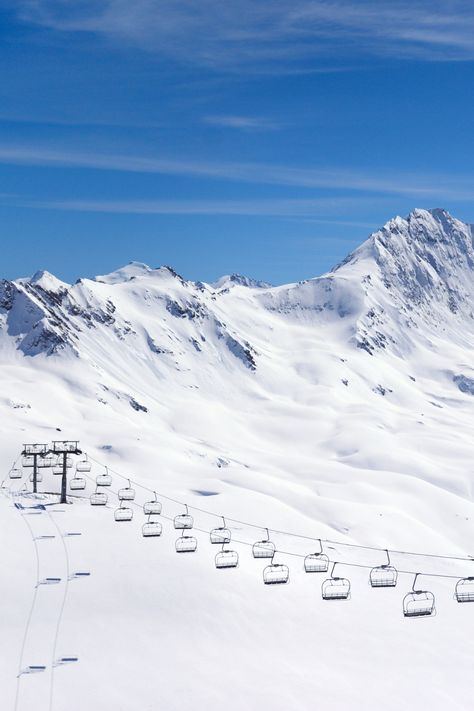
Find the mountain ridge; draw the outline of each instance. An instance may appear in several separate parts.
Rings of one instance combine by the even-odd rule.
[[[340,319],[352,320],[352,338],[357,345],[371,353],[407,339],[399,332],[418,328],[420,321],[436,327],[445,317],[445,310],[469,323],[474,318],[470,306],[474,292],[471,285],[474,268],[474,253],[471,227],[453,218],[444,209],[415,210],[406,218],[395,217],[374,233],[332,270],[324,275],[293,284],[276,286],[236,274],[224,277],[211,284],[186,280],[170,267],[152,268],[140,262],[133,262],[108,274],[90,279],[80,279],[71,286],[45,271],[38,272],[31,278],[0,282],[0,306],[3,331],[17,339],[18,346],[26,355],[55,354],[67,347],[79,356],[78,346],[83,329],[105,325],[114,326],[117,337],[122,340],[132,329],[128,318],[121,319],[113,298],[128,285],[139,292],[145,301],[164,304],[167,313],[196,322],[206,317],[213,320],[218,339],[224,314],[220,306],[228,301],[229,289],[246,289],[255,296],[254,303],[272,313],[293,314],[306,320],[310,314],[321,324],[335,314]],[[233,352],[254,351],[248,340],[234,331],[223,336]],[[243,361],[252,369],[255,365],[250,358]],[[192,343],[198,343],[201,338],[194,333]],[[110,293],[104,294],[102,285],[110,289]],[[390,332],[394,323],[397,334]]]

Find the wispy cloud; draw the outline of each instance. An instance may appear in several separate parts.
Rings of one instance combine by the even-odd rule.
[[[277,185],[314,190],[351,191],[384,195],[404,195],[412,198],[459,201],[471,200],[474,196],[473,179],[471,175],[460,176],[436,174],[395,173],[388,168],[385,173],[370,173],[341,168],[284,166],[266,163],[213,162],[194,160],[105,153],[23,145],[0,145],[0,164],[75,168],[148,174],[152,173],[255,184]]]
[[[472,35],[474,27],[474,7],[471,0],[326,0],[274,0],[270,2],[206,0],[133,0],[18,0],[14,3],[24,21],[36,23],[56,31],[94,33],[123,44],[124,42],[167,55],[180,61],[205,64],[222,70],[245,66],[249,69],[278,64],[286,66],[290,63],[305,63],[314,58],[338,58],[361,54],[432,60],[462,60],[474,58]]]
[[[281,124],[275,121],[262,117],[258,117],[235,115],[213,115],[202,118],[204,123],[214,126],[224,128],[236,129],[242,131],[262,131],[275,130],[281,128]]]
[[[28,200],[16,199],[13,204],[17,207],[78,212],[155,215],[210,215],[295,217],[308,217],[320,214],[327,215],[373,206],[375,201],[351,197],[335,197],[316,199],[268,199],[246,200],[79,200],[75,199],[59,200]]]

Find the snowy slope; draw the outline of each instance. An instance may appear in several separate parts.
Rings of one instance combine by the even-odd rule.
[[[416,210],[405,219],[395,218],[374,234],[332,272],[304,282],[276,287],[232,274],[212,284],[188,282],[172,270],[133,263],[111,274],[67,285],[46,272],[0,285],[2,464],[5,473],[24,442],[76,438],[94,459],[167,496],[214,513],[279,530],[351,543],[463,556],[473,555],[474,479],[472,464],[474,369],[471,354],[474,341],[473,296],[474,253],[471,228],[441,210]],[[365,568],[340,567],[354,585],[350,602],[326,603],[320,599],[320,577],[303,573],[301,557],[280,554],[290,567],[291,584],[270,589],[261,583],[262,563],[251,559],[249,544],[264,532],[231,523],[241,562],[238,570],[216,571],[206,533],[198,533],[198,553],[184,558],[174,553],[175,531],[165,517],[163,538],[142,541],[140,510],[131,524],[114,524],[112,494],[110,508],[95,510],[79,498],[63,512],[30,516],[37,529],[76,528],[84,535],[66,543],[71,566],[90,568],[91,579],[71,582],[59,636],[61,654],[79,654],[80,663],[54,671],[54,709],[207,709],[345,709],[413,709],[470,708],[470,668],[474,645],[466,631],[474,623],[474,607],[453,602],[453,579],[425,578],[422,583],[436,593],[438,615],[428,620],[403,620],[400,601],[414,577],[403,573],[395,590],[370,590]],[[1,671],[7,709],[14,708],[15,676],[35,572],[34,548],[27,524],[8,496],[0,497],[3,569],[9,570],[3,609],[9,662]],[[28,644],[44,646],[31,654],[51,656],[55,611],[64,591],[62,585],[38,592],[38,610]],[[395,561],[400,570],[474,575],[474,564],[400,555]],[[20,710],[34,697],[39,709],[49,707],[50,672],[21,678]],[[330,558],[370,566],[385,562],[378,553],[333,545]],[[57,539],[42,542],[41,565],[51,574],[68,563]],[[301,554],[311,552],[318,543],[274,534],[278,550]],[[207,532],[220,519],[195,511],[195,525]],[[182,507],[165,500],[163,512],[167,518],[182,512]],[[58,490],[57,477],[48,475],[43,489]],[[139,504],[150,495],[139,489]],[[124,484],[115,476],[113,490]]]

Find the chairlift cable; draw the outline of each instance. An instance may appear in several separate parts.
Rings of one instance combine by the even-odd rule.
[[[328,544],[378,552],[387,552],[399,555],[412,556],[469,562],[474,562],[474,556],[458,556],[418,552],[401,550],[384,547],[378,547],[314,537],[287,531],[269,528],[273,534],[297,538],[316,542],[321,541]],[[141,484],[113,469],[107,465],[107,467],[111,472],[125,480],[130,481],[135,486],[181,506],[188,506],[188,508],[213,517],[222,518],[222,514],[215,513],[190,504],[187,504]],[[225,516],[227,521],[248,527],[265,530],[264,526],[259,525]],[[100,462],[89,455],[90,460],[101,466],[105,466]]]
[[[423,572],[409,570],[397,569],[398,573],[402,574],[413,575],[417,572],[421,575],[428,577],[434,577],[459,580],[460,576],[447,574]],[[338,558],[338,564],[346,566],[372,570],[374,566],[370,565],[344,561]],[[276,548],[274,552],[285,556],[289,556],[304,559],[307,554],[284,550]],[[232,543],[246,546],[252,548],[255,543],[232,538]],[[211,532],[210,530],[194,526],[192,530],[209,536]],[[396,552],[390,549],[359,546],[353,546],[356,547],[366,548],[370,550]],[[161,513],[160,518],[168,521],[173,524],[175,518]],[[448,559],[467,561],[472,562],[472,558],[460,558],[447,556]],[[135,501],[129,501],[128,504],[134,506],[142,510],[142,505]],[[118,492],[110,489],[111,493],[118,496]],[[188,505],[189,509],[200,510],[195,507]],[[225,517],[226,521],[234,521],[232,518]],[[130,480],[135,486],[141,486],[132,480]],[[267,530],[262,526],[254,526],[263,530]],[[427,557],[442,557],[428,554]],[[95,481],[92,476],[87,477],[93,482]],[[309,540],[319,541],[320,539],[314,539],[310,538]],[[80,497],[86,501],[88,497]],[[329,563],[335,563],[330,558]],[[222,519],[222,515],[215,515]],[[272,528],[268,530],[276,533]],[[178,503],[183,506],[186,506],[186,504]],[[157,491],[157,496],[161,496]],[[419,553],[415,555],[425,555]],[[321,539],[324,543],[325,540]]]
[[[415,575],[418,571],[420,576],[421,575],[428,577],[435,577],[458,580],[460,576],[447,574],[421,572],[419,571],[397,569],[400,574]],[[341,565],[371,570],[374,566],[344,561],[339,558],[337,561],[329,560],[330,564],[336,562]],[[278,553],[285,556],[289,556],[303,559],[307,556],[305,554],[288,551],[276,548],[274,554]],[[252,548],[255,543],[232,538],[232,543],[246,546]],[[192,530],[210,536],[210,530],[194,526]],[[161,513],[160,518],[168,521],[174,523],[174,518]],[[137,501],[130,501],[129,504],[142,510],[142,506]],[[111,490],[111,493],[117,495],[116,491]],[[233,520],[226,517],[226,521]],[[189,508],[195,508],[190,505]],[[385,551],[387,549],[380,549]],[[470,561],[471,559],[466,559]]]

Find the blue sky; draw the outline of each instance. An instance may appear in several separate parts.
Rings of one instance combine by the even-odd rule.
[[[1,81],[0,86],[0,197],[2,257],[1,277],[14,278],[44,267],[66,280],[108,272],[131,260],[171,265],[188,278],[212,280],[224,273],[239,272],[277,283],[312,277],[328,269],[390,217],[421,207],[444,207],[463,220],[473,223],[474,4],[461,0],[377,0],[199,0],[0,0]]]

